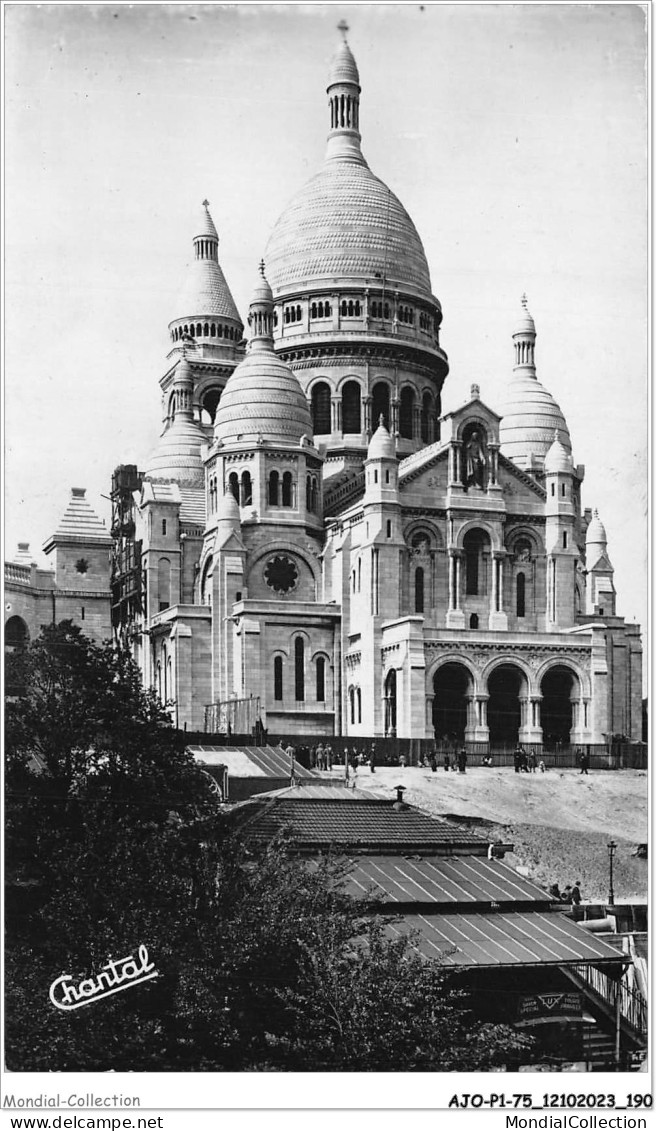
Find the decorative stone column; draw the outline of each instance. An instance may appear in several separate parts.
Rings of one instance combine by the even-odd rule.
[[[426,734],[430,737],[433,733],[433,711],[434,695],[426,695],[426,717],[425,715],[426,723]]]
[[[446,627],[464,628],[464,614],[460,606],[460,586],[461,558],[460,551],[456,549],[449,549],[449,607],[447,611]]]
[[[341,431],[341,399],[337,396],[331,396],[331,429],[332,433],[337,433]]]
[[[528,698],[528,713],[529,717],[526,725],[520,728],[519,735],[519,740],[532,743],[542,743],[543,737],[540,715],[540,707],[542,699],[542,694],[531,692]]]
[[[372,399],[371,395],[367,395],[363,398],[362,402],[364,410],[364,429],[367,435],[368,439],[370,439],[372,434]]]
[[[475,713],[475,727],[473,737],[473,741],[489,743],[489,728],[487,718],[487,706],[490,695],[486,694],[476,694],[474,703]]]
[[[503,561],[505,557],[505,551],[492,553],[492,599],[489,620],[489,628],[495,630],[508,630],[507,614],[503,610]]]

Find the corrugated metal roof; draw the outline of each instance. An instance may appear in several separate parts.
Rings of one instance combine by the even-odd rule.
[[[566,963],[605,963],[622,961],[622,953],[597,936],[583,930],[573,921],[559,913],[524,912],[460,915],[438,914],[433,916],[413,915],[387,925],[391,937],[400,937],[417,931],[416,946],[422,957],[439,960],[445,967],[470,966],[556,965]]]
[[[370,857],[355,859],[345,884],[345,892],[359,897],[372,890],[375,897],[389,903],[420,903],[443,904],[489,902],[507,903],[522,902],[549,903],[550,897],[545,891],[500,861],[477,857],[460,856],[452,859],[408,860],[397,857]]]
[[[294,796],[272,797],[249,822],[249,836],[258,842],[267,843],[283,828],[287,829],[296,848],[315,849],[319,847],[346,846],[349,851],[377,849],[379,853],[420,850],[424,853],[441,853],[465,849],[485,851],[487,844],[482,838],[443,819],[430,816],[411,806],[396,808],[393,802],[379,799],[369,800],[350,791],[349,798],[324,799],[323,793],[315,799],[298,798],[294,790]]]
[[[237,777],[263,777],[280,778],[291,777],[292,767],[292,760],[280,747],[212,746],[190,746],[186,748],[200,764],[211,765],[225,765],[230,775]],[[294,761],[294,774],[297,779],[312,779],[316,777],[314,772]]]

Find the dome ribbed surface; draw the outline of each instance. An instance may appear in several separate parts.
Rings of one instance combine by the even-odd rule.
[[[201,455],[201,445],[207,442],[197,426],[190,420],[174,418],[173,422],[160,438],[159,442],[147,461],[146,475],[154,478],[173,479],[181,483],[197,483],[204,475],[204,467]]]
[[[207,237],[214,239],[218,241],[218,233],[215,226],[208,208],[204,207],[199,215],[199,222],[196,227],[194,238]]]
[[[277,358],[273,351],[257,349],[251,352],[235,369],[227,382],[219,403],[215,419],[214,437],[224,443],[239,441],[257,441],[260,436],[264,440],[298,444],[304,434],[311,438],[313,433],[311,418],[307,400],[296,377],[283,361]]]
[[[499,408],[503,417],[500,427],[500,440],[502,453],[521,468],[531,456],[543,461],[553,443],[555,430],[559,431],[559,441],[566,453],[571,454],[571,441],[564,415],[553,397],[536,378],[527,375],[518,374],[508,386],[505,403]]]
[[[607,541],[607,535],[604,527],[600,520],[596,511],[586,531],[586,544],[599,544],[606,545]]]
[[[289,288],[309,289],[320,280],[348,278],[376,281],[376,275],[390,283],[405,285],[430,299],[431,281],[424,249],[413,222],[398,199],[379,178],[361,160],[330,160],[291,201],[276,223],[266,250],[267,273],[275,294]]]
[[[359,72],[353,55],[347,43],[343,42],[337,50],[332,60],[331,65],[328,82],[329,87],[334,84],[343,83],[353,83],[359,85]]]
[[[176,303],[173,321],[185,318],[224,317],[242,323],[239,313],[219,263],[211,259],[196,259],[189,265],[184,285]]]

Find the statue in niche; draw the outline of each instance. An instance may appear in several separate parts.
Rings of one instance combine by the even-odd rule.
[[[484,442],[484,438],[478,429],[474,429],[466,443],[464,452],[465,460],[465,472],[464,481],[466,487],[472,486],[484,489],[487,461]]]

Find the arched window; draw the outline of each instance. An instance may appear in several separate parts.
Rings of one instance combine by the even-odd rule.
[[[303,637],[297,637],[295,641],[295,697],[296,701],[303,701],[305,697],[304,665],[305,659],[305,647]]]
[[[474,613],[470,616],[469,623],[469,627],[474,630],[478,629],[479,625],[479,619],[478,615]]]
[[[388,674],[385,681],[385,736],[396,731],[397,686],[396,670],[392,669]]]
[[[422,567],[418,567],[415,572],[415,613],[424,613],[424,570]]]
[[[359,433],[361,430],[361,406],[360,389],[359,384],[355,381],[349,381],[343,386],[342,399],[342,429],[343,433]]]
[[[325,702],[325,657],[318,657],[316,663],[316,698],[317,702]]]
[[[282,506],[291,507],[294,505],[293,492],[293,477],[291,472],[289,470],[283,474],[282,485]]]
[[[306,477],[306,508],[309,512],[312,510],[311,501],[311,476],[308,474]]]
[[[210,336],[213,338],[217,337],[216,336],[216,324],[212,323],[210,326]]]
[[[221,394],[221,390],[217,388],[210,388],[204,395],[202,403],[202,409],[208,413],[211,422],[213,423],[215,418],[216,412]]]
[[[349,692],[350,723],[353,725],[355,724],[355,692],[353,687],[349,687]]]
[[[382,381],[375,384],[372,391],[372,410],[373,426],[374,430],[378,427],[381,414],[385,425],[389,430],[390,418],[390,392],[388,384]]]
[[[358,687],[356,690],[357,719],[357,721],[360,725],[362,721],[362,702],[361,689]]]
[[[524,573],[519,573],[517,576],[516,589],[516,614],[519,619],[525,617],[525,577]]]
[[[432,442],[432,421],[434,409],[433,404],[433,398],[429,392],[424,392],[422,399],[421,418],[421,436],[422,442],[427,444]]]
[[[331,430],[331,393],[329,385],[325,382],[320,382],[313,387],[311,397],[311,407],[313,426],[313,431],[315,435],[323,435],[330,434]]]
[[[311,502],[310,509],[312,513],[318,513],[318,482],[317,477],[313,476],[311,486]]]
[[[220,338],[224,336],[224,328],[222,324],[218,324],[217,329],[217,336]]]
[[[209,324],[205,322],[204,327],[204,336],[209,336]]]
[[[361,573],[362,561],[359,557],[357,567],[357,589],[359,593],[361,590]]]
[[[232,472],[229,476],[229,490],[238,503],[240,497],[239,478],[237,472]]]
[[[278,701],[282,701],[283,697],[283,662],[282,657],[276,656],[274,659],[274,700]]]
[[[347,302],[344,300],[342,300],[341,305],[341,315],[346,318],[348,311]]]
[[[171,599],[171,564],[169,559],[161,558],[158,564],[158,592],[159,612],[169,607]]]
[[[196,324],[196,336],[198,337],[202,336],[203,328],[202,330],[202,325],[203,324],[200,323]]]
[[[269,478],[268,501],[270,506],[279,506],[279,474],[276,470],[271,471]]]
[[[349,317],[353,317],[354,313],[354,304],[352,300],[351,299],[348,303],[348,315]]]
[[[244,470],[241,479],[241,502],[244,507],[252,504],[252,485],[251,476],[248,470]]]
[[[489,547],[489,541],[486,534],[480,530],[470,530],[464,535],[463,546],[465,553],[465,591],[467,595],[483,595],[486,590],[486,577],[484,553]]]
[[[314,319],[317,317],[317,306],[316,302],[312,302],[310,310],[311,318]]]
[[[405,438],[412,439],[413,435],[413,431],[415,400],[415,395],[413,389],[406,387],[402,390],[400,401],[399,430],[401,436]]]

